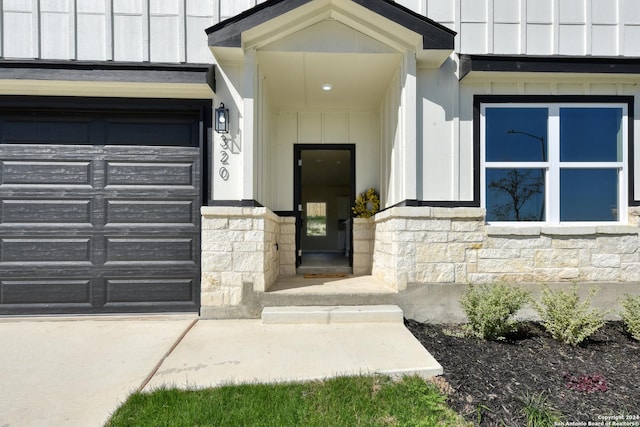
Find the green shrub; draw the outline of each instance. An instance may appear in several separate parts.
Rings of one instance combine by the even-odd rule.
[[[577,345],[597,331],[605,324],[604,313],[600,310],[590,308],[592,298],[600,290],[596,287],[591,288],[588,297],[581,303],[577,291],[577,286],[575,283],[570,293],[563,290],[551,291],[547,285],[543,285],[541,303],[534,302],[534,307],[541,317],[542,324],[551,335],[555,339],[566,344]]]
[[[476,286],[469,285],[461,301],[462,306],[469,320],[466,330],[472,335],[484,339],[495,339],[503,337],[517,329],[517,322],[511,318],[529,299],[529,293],[524,290],[502,284]]]
[[[621,304],[623,309],[620,314],[628,331],[635,340],[640,340],[640,295],[633,297],[629,295],[625,295],[625,298],[623,299]]]
[[[549,427],[558,425],[563,418],[560,412],[558,411],[549,404],[546,396],[542,392],[538,394],[530,394],[528,393],[517,399],[522,405],[522,411],[525,416],[527,427]]]

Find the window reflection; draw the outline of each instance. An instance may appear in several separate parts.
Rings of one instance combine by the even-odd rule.
[[[561,194],[560,207],[560,221],[617,221],[619,209],[618,204],[618,171],[614,169],[562,169],[560,177]]]
[[[618,109],[604,108],[560,108],[560,137],[561,141],[560,158],[562,162],[585,162],[622,161],[621,150],[622,142],[621,127],[622,111]]]
[[[487,220],[492,221],[545,221],[544,203],[545,193],[544,169],[510,168],[512,169],[488,169],[486,182],[487,206]]]
[[[624,153],[626,143],[625,124],[626,110],[621,105],[565,103],[543,105],[537,104],[497,104],[484,108],[484,202],[488,222],[545,221],[553,223],[581,221],[586,222],[620,221],[625,218],[623,187],[625,174]]]
[[[546,161],[548,150],[547,145],[548,109],[544,108],[487,108],[486,113],[486,161],[493,162],[516,161]]]

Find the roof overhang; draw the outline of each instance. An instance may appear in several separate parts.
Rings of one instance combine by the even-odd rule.
[[[1,60],[0,65],[0,93],[22,95],[60,95],[95,96],[118,97],[123,96],[210,99],[215,91],[215,66],[207,64],[196,65],[186,64],[122,63],[106,62],[39,60]]]
[[[288,36],[324,20],[336,20],[399,51],[414,50],[418,61],[424,67],[437,68],[450,56],[454,49],[455,32],[390,0],[269,0],[236,16],[212,26],[206,30],[209,45],[215,57],[220,60],[240,60],[246,49],[256,49]]]
[[[640,58],[599,57],[583,56],[524,56],[478,55],[460,55],[460,80],[471,77],[494,76],[499,73],[564,74],[582,74],[615,75],[620,76],[627,75],[640,76]]]

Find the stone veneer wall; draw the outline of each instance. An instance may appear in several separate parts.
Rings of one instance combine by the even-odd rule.
[[[372,218],[354,218],[353,221],[353,274],[357,276],[366,275],[370,275],[372,271],[373,249],[374,243],[375,225]]]
[[[627,282],[640,281],[639,223],[640,209],[630,208],[628,225],[576,226],[486,226],[484,209],[474,208],[398,207],[387,210],[375,216],[375,238],[373,258],[373,275],[401,291],[410,283],[567,282],[571,281],[592,282]]]
[[[292,276],[296,275],[296,254],[295,256],[296,246],[295,240],[296,232],[296,217],[280,217],[280,234],[278,243],[280,256],[279,272],[280,276]]]
[[[288,260],[288,254],[282,254],[279,249],[280,245],[281,218],[265,208],[217,207],[202,207],[201,280],[201,305],[219,307],[241,305],[243,283],[253,283],[253,291],[265,291],[274,283],[280,273],[281,256]],[[289,225],[285,220],[285,229]],[[293,245],[295,251],[295,240]]]

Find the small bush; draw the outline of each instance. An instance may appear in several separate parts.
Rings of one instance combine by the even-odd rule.
[[[591,288],[588,297],[581,304],[577,292],[577,285],[574,284],[570,293],[563,290],[551,291],[547,285],[542,286],[542,302],[533,304],[541,318],[542,324],[551,335],[555,339],[566,344],[577,345],[601,328],[605,323],[604,312],[596,309],[590,309],[591,301],[594,295],[600,290],[596,287]]]
[[[511,318],[529,299],[529,293],[524,290],[502,284],[477,286],[469,285],[461,302],[463,308],[469,320],[466,330],[472,335],[484,339],[495,339],[503,337],[510,333],[515,332],[518,323]]]
[[[621,304],[623,309],[620,314],[628,331],[635,340],[640,340],[640,295],[633,297],[629,295],[625,295],[625,298],[623,299]]]

